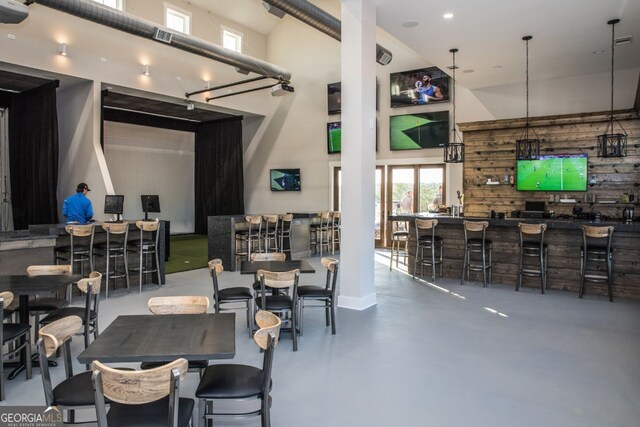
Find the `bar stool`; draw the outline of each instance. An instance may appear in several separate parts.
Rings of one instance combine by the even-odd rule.
[[[440,266],[440,275],[442,278],[443,258],[443,241],[441,237],[435,235],[435,229],[439,220],[431,219],[415,219],[416,243],[416,251],[414,259],[413,279],[416,276],[417,264],[420,263],[422,276],[423,272],[423,268],[426,264],[432,267],[432,278],[435,283],[435,268],[438,263]],[[424,253],[425,249],[430,251],[431,256],[427,258]],[[436,251],[439,246],[439,257],[436,258]]]
[[[94,248],[94,255],[98,256],[102,256],[106,258],[105,274],[105,298],[108,298],[109,286],[110,279],[114,279],[114,290],[117,289],[117,279],[124,278],[126,283],[127,291],[130,291],[130,282],[128,272],[128,253],[127,249],[129,226],[128,222],[120,223],[103,223],[102,226],[106,233],[106,242],[102,243],[96,244]],[[118,258],[123,259],[123,270],[118,271]],[[113,266],[110,265],[113,259]]]
[[[76,263],[80,263],[80,274],[84,277],[84,263],[89,261],[90,267],[90,271],[94,270],[93,244],[94,240],[94,224],[88,224],[86,225],[66,225],[65,230],[69,235],[70,241],[70,245],[55,248],[55,256],[56,264],[60,264],[60,261],[68,262],[72,267],[74,271]]]
[[[278,215],[264,215],[262,216],[264,223],[264,232],[262,233],[262,237],[264,240],[264,252],[278,252],[278,227],[279,219]]]
[[[539,276],[541,283],[541,293],[545,295],[546,285],[546,276],[548,251],[548,247],[544,240],[544,235],[547,225],[543,223],[539,224],[519,223],[519,243],[520,251],[518,277],[515,291],[519,291],[522,283],[522,276]],[[524,264],[524,257],[529,257],[538,258],[539,269],[530,268],[534,266]],[[525,236],[537,236],[535,240],[525,240]]]
[[[246,260],[250,260],[252,252],[261,252],[262,217],[261,215],[246,215],[245,220],[248,224],[248,229],[238,230],[235,233],[235,244],[236,248],[235,252],[236,262],[236,271],[238,268],[238,260],[242,258],[246,258]]]
[[[341,233],[341,211],[331,211],[330,234],[331,246],[332,250],[332,254],[335,254],[336,243],[338,246],[340,249]]]
[[[613,302],[612,287],[612,256],[613,250],[611,246],[612,242],[613,226],[604,226],[598,227],[594,226],[582,225],[583,241],[581,248],[581,280],[579,292],[579,298],[582,298],[584,293],[584,283],[588,280],[594,282],[607,282],[609,301]],[[596,267],[602,262],[606,263],[607,275],[587,274],[587,262],[593,261]],[[606,239],[606,243],[601,242]]]
[[[136,227],[140,230],[139,239],[130,242],[128,250],[139,255],[139,263],[138,268],[132,268],[131,270],[139,272],[139,291],[142,292],[143,275],[156,273],[158,284],[160,284],[160,279],[158,245],[160,232],[159,231],[159,220],[148,221],[140,220],[136,222]],[[151,265],[148,267],[148,257],[152,255]]]
[[[290,213],[280,215],[280,226],[278,229],[279,246],[279,251],[283,253],[288,252],[287,259],[292,259],[291,240],[291,231],[293,216],[294,215]],[[288,243],[285,245],[285,241]]]
[[[392,270],[394,254],[395,251],[396,263],[396,268],[398,268],[399,258],[401,248],[401,244],[404,243],[403,256],[403,264],[406,264],[407,257],[408,251],[408,240],[409,234],[407,221],[395,221],[391,221],[392,232],[391,241],[392,242],[390,257],[390,270]]]
[[[314,237],[310,240],[311,244],[314,248],[314,252],[318,254],[318,247],[321,258],[323,254],[323,247],[327,247],[327,252],[329,251],[330,239],[330,212],[326,211],[319,213],[320,223],[314,223],[310,224],[311,234]]]
[[[470,274],[470,270],[477,271],[482,271],[483,275],[483,287],[487,287],[487,270],[490,283],[491,281],[492,241],[486,238],[486,230],[489,224],[488,221],[465,221],[463,222],[464,234],[464,257],[461,281],[461,284],[464,284],[464,274],[466,268],[467,276],[467,281],[469,281]],[[482,264],[474,264],[471,259],[472,253],[480,253],[482,256]],[[468,233],[481,233],[481,237],[477,238],[470,238]],[[487,255],[488,250],[488,266],[486,261]]]

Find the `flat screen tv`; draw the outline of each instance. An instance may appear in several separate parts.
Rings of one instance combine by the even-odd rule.
[[[329,154],[337,153],[341,153],[341,122],[332,122],[327,124],[327,148]]]
[[[392,108],[409,106],[430,104],[436,102],[444,102],[449,101],[449,76],[443,71],[436,67],[426,68],[395,73],[390,74],[390,99]]]
[[[142,209],[145,214],[145,220],[148,220],[148,213],[152,212],[153,213],[159,213],[161,212],[160,208],[159,197],[158,195],[141,195],[141,199]]]
[[[271,191],[300,191],[301,189],[300,169],[270,169],[270,187]]]
[[[118,219],[120,219],[120,215],[123,213],[124,195],[105,195],[104,212],[106,214],[113,214],[118,215]]]
[[[341,82],[334,83],[329,83],[327,86],[328,112],[329,115],[337,114],[341,114]]]
[[[436,112],[412,114],[393,116],[390,117],[390,150],[409,150],[444,147],[449,137],[449,111]]]
[[[518,191],[587,191],[587,154],[561,154],[559,155],[548,155],[542,156],[537,160],[517,160],[516,177],[516,187]]]

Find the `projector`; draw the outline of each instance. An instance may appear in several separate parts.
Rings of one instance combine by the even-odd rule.
[[[28,15],[28,7],[23,4],[13,0],[0,0],[0,23],[11,24],[16,24],[22,22]]]
[[[278,97],[280,96],[284,96],[289,93],[293,93],[294,92],[294,88],[285,83],[275,84],[271,89],[271,95],[274,96]]]

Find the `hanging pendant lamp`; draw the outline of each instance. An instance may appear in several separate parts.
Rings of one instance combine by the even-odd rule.
[[[611,110],[610,119],[604,133],[597,136],[598,142],[598,157],[625,157],[627,154],[627,133],[614,116],[614,64],[615,42],[615,24],[619,23],[621,19],[612,19],[606,23],[611,25],[612,31],[611,56]],[[614,133],[614,121],[622,131],[622,133]]]
[[[534,130],[530,127],[529,118],[529,42],[533,37],[529,35],[522,38],[526,43],[526,123],[523,132],[518,140],[516,140],[516,159],[521,160],[534,160],[540,158],[540,140]],[[530,131],[532,135],[529,134]]]
[[[453,71],[453,78],[451,95],[453,106],[453,124],[449,139],[446,141],[444,149],[444,161],[447,163],[460,163],[464,162],[464,144],[461,137],[456,130],[456,111],[455,88],[456,81],[455,78],[455,73],[457,68],[455,61],[455,55],[458,49],[454,48],[449,50],[452,54],[453,58],[453,64],[451,68]]]

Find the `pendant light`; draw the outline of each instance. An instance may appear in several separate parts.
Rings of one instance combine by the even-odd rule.
[[[521,160],[534,160],[539,158],[540,154],[540,140],[534,130],[530,128],[529,117],[529,42],[533,37],[529,35],[522,38],[526,43],[526,121],[524,130],[520,137],[520,139],[516,140],[516,159]],[[529,135],[530,130],[533,135]]]
[[[457,68],[455,61],[455,56],[458,49],[454,48],[449,50],[452,54],[453,58],[453,65],[450,67],[453,71],[453,78],[451,95],[453,106],[453,124],[449,139],[446,141],[444,149],[444,161],[447,163],[460,163],[464,162],[464,144],[461,137],[456,130],[456,111],[455,88],[455,73]]]
[[[619,23],[621,19],[612,19],[606,23],[610,25],[612,29],[611,52],[611,111],[610,118],[604,133],[597,136],[598,142],[598,157],[625,157],[627,154],[627,133],[614,116],[614,64],[615,42],[615,24]],[[622,131],[622,133],[614,133],[614,120]]]

